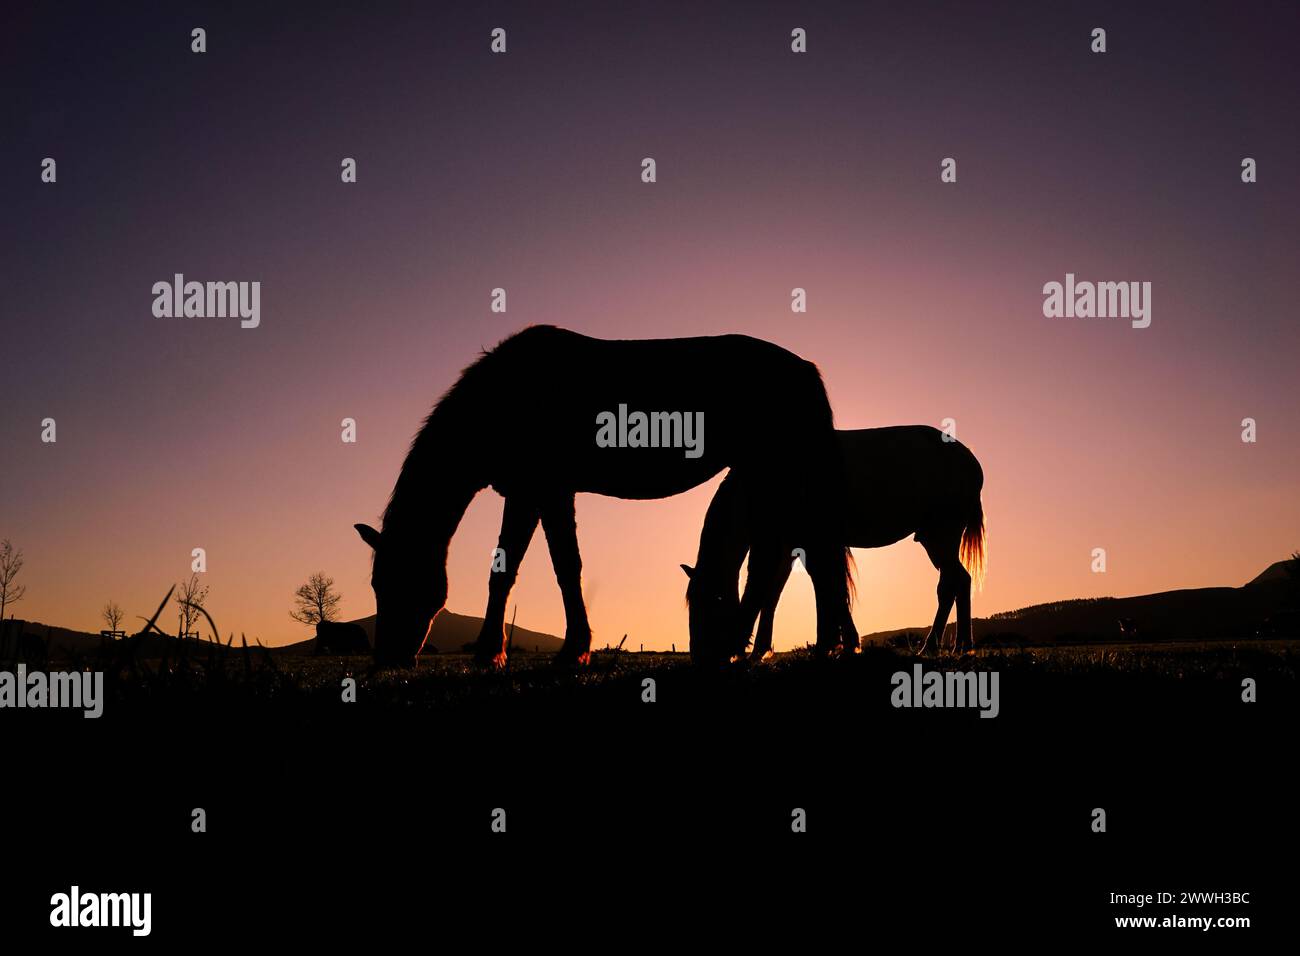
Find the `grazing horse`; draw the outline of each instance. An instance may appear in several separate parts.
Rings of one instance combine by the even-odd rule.
[[[328,654],[341,655],[368,654],[372,651],[364,628],[361,624],[321,621],[316,624],[316,639],[313,653],[317,656]]]
[[[899,426],[836,432],[841,447],[847,498],[842,512],[842,536],[849,547],[882,548],[913,533],[940,574],[937,612],[931,629],[918,653],[924,653],[932,640],[937,650],[955,601],[957,608],[956,650],[972,646],[970,604],[972,577],[982,582],[985,565],[985,533],[981,494],[984,473],[974,455],[958,441],[945,441],[943,432],[927,426]],[[742,653],[757,615],[759,620],[752,657],[758,661],[771,656],[774,612],[792,567],[788,550],[759,556],[758,549],[771,549],[772,543],[759,543],[746,520],[744,503],[730,476],[722,482],[707,512],[696,568],[681,565],[691,579],[687,597],[694,613],[693,591],[701,568],[712,568],[711,575],[728,579],[732,584],[729,612],[738,622]],[[747,547],[751,562],[779,559],[781,572],[774,582],[769,578],[747,580],[744,597],[736,604],[733,592]],[[698,622],[692,612],[692,641]],[[852,630],[851,618],[843,626]]]
[[[577,491],[630,499],[655,499],[680,494],[729,467],[737,477],[739,506],[764,513],[785,539],[807,540],[817,601],[819,646],[833,647],[848,598],[848,567],[833,516],[841,492],[839,454],[829,402],[817,366],[773,344],[742,335],[652,340],[601,340],[550,326],[532,326],[506,339],[467,368],[434,408],[412,443],[383,516],[382,529],[354,526],[373,551],[372,585],[376,594],[375,661],[380,666],[411,666],[447,596],[446,560],[449,542],[472,499],[489,485],[506,499],[483,627],[476,643],[476,658],[499,667],[506,663],[504,616],[509,592],[539,520],[544,530],[566,613],[565,641],[558,660],[577,665],[589,660],[591,632],[582,595],[574,500]],[[720,659],[721,649],[701,647],[700,660]],[[648,437],[643,417],[652,415],[659,421]],[[683,431],[687,419],[695,425],[693,441]],[[617,435],[608,425],[617,412]]]

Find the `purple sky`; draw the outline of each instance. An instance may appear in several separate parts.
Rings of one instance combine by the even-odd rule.
[[[870,10],[860,4],[654,5],[467,4],[461,11],[377,4],[367,12],[225,12],[224,5],[6,8],[0,38],[7,96],[0,175],[6,316],[0,341],[0,534],[26,551],[28,595],[16,615],[91,630],[106,599],[142,615],[188,570],[190,549],[205,546],[217,623],[278,644],[307,635],[286,616],[292,590],[318,568],[337,577],[348,618],[372,613],[367,551],[350,527],[381,512],[410,437],[431,404],[480,349],[532,322],[548,322],[611,338],[747,332],[778,342],[821,365],[842,428],[953,419],[984,467],[992,565],[976,614],[1065,597],[1241,582],[1300,546],[1300,425],[1295,366],[1300,349],[1293,285],[1297,255],[1297,9],[1292,3],[1218,5],[1212,14],[1183,4],[1035,4],[993,15],[959,3]],[[578,501],[595,640],[685,645],[682,561],[690,561],[712,484],[668,502]],[[859,554],[862,631],[928,622],[935,576],[917,546]],[[1043,318],[1041,286],[1069,272],[1081,279],[1152,282],[1153,324]],[[154,318],[150,286],[179,272],[192,279],[261,281],[261,327],[242,331],[236,319]],[[452,548],[450,608],[480,614],[501,502],[489,491],[475,503]],[[516,591],[521,625],[560,632],[564,617],[539,533]],[[795,582],[778,625],[778,649],[809,638],[811,590]],[[339,442],[341,418],[358,420],[359,444]],[[507,28],[508,53],[489,53],[489,30]],[[809,53],[790,53],[790,29],[807,28]],[[790,289],[808,289],[809,313],[791,314]],[[958,182],[939,183],[940,159],[957,158]],[[358,183],[340,183],[341,158],[358,159]],[[208,29],[208,53],[190,53],[192,27]],[[507,288],[509,312],[489,312],[491,289]],[[1089,32],[1105,27],[1109,52],[1091,54]],[[1090,572],[1092,548],[1108,549],[1108,573]],[[639,182],[644,156],[658,161],[658,183]],[[39,182],[45,156],[58,160],[58,183]],[[1259,182],[1241,183],[1240,161],[1258,160]],[[1239,440],[1244,416],[1258,420],[1258,443]],[[57,444],[40,442],[43,418],[57,419]]]

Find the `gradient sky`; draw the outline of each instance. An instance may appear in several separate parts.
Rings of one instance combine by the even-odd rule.
[[[287,617],[294,589],[318,568],[336,577],[347,618],[373,613],[368,552],[350,526],[378,520],[411,437],[430,406],[480,349],[531,323],[552,323],[597,336],[634,338],[744,332],[772,340],[820,364],[841,428],[957,420],[957,433],[984,464],[991,570],[976,615],[1062,598],[1242,583],[1300,546],[1296,294],[1300,65],[1295,4],[1085,4],[1030,4],[983,14],[972,5],[750,4],[701,12],[698,4],[368,4],[360,14],[314,5],[230,13],[223,4],[133,4],[121,9],[48,3],[34,13],[6,3],[0,40],[5,97],[0,177],[5,315],[0,343],[0,531],[27,554],[20,617],[96,631],[103,602],[116,599],[136,627],[204,546],[216,623],[276,645],[310,635]],[[713,482],[671,500],[636,503],[581,495],[577,515],[595,642],[686,646],[683,561],[691,562]],[[917,544],[858,553],[861,632],[929,622],[937,577]],[[235,319],[155,319],[150,286],[178,272],[197,280],[261,280],[262,327],[243,331]],[[1153,324],[1043,318],[1041,286],[1069,272],[1081,279],[1152,282]],[[473,504],[452,544],[450,609],[481,614],[502,500],[487,490]],[[563,610],[539,531],[513,597],[521,625],[562,634]],[[778,618],[777,649],[812,639],[811,587],[793,578]],[[509,53],[489,54],[489,30],[507,28]],[[209,53],[189,53],[191,27],[207,28]],[[359,183],[339,182],[342,157],[358,159]],[[1094,26],[1108,29],[1108,54],[1088,52]],[[957,158],[958,183],[939,183],[940,159]],[[809,313],[791,314],[790,289],[807,288]],[[340,442],[341,418],[358,420],[359,444]],[[808,54],[788,50],[794,26],[808,29]],[[58,183],[39,182],[43,157],[58,159]],[[507,288],[509,312],[489,311],[490,290]],[[1259,183],[1239,181],[1244,156],[1258,160]],[[1108,549],[1108,573],[1090,572],[1092,548]],[[1241,419],[1258,420],[1258,444],[1241,442]],[[657,159],[658,183],[640,183],[644,156]],[[58,443],[40,442],[42,418],[57,419]]]

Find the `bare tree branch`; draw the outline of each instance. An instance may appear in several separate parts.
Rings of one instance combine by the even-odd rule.
[[[110,632],[117,632],[124,617],[124,613],[120,607],[114,602],[110,600],[106,604],[101,612],[101,615],[107,624]]]
[[[181,633],[182,638],[192,633],[209,591],[207,586],[201,585],[197,574],[192,574],[189,580],[180,585],[180,592],[175,599],[180,607]]]
[[[327,576],[322,570],[311,575],[307,583],[298,588],[295,594],[296,607],[289,612],[292,619],[310,626],[335,619],[342,596],[334,591],[334,579]]]
[[[0,545],[0,622],[4,622],[6,606],[16,603],[22,599],[26,591],[26,586],[15,584],[15,578],[25,565],[22,550],[16,550],[7,538]]]

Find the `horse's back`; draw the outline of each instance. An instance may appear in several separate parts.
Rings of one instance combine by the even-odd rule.
[[[879,547],[898,541],[933,522],[945,522],[964,516],[973,498],[977,502],[984,477],[976,457],[957,440],[945,441],[945,433],[930,426],[915,425],[839,431],[848,491],[848,525],[853,531],[852,547]]]
[[[486,356],[512,366],[520,384],[526,386],[566,377],[559,381],[566,391],[580,386],[589,391],[603,382],[614,382],[621,388],[635,388],[644,380],[677,389],[689,389],[693,379],[716,384],[712,389],[696,389],[701,394],[719,390],[722,383],[744,382],[751,374],[773,374],[779,382],[787,378],[820,382],[815,365],[775,343],[743,334],[647,339],[602,339],[550,325],[530,326],[504,340]],[[768,392],[752,380],[748,384],[760,395]]]
[[[869,472],[879,469],[886,470],[900,482],[924,478],[937,472],[964,485],[976,476],[982,484],[982,469],[972,452],[958,440],[947,438],[944,432],[934,427],[922,425],[908,425],[852,430],[839,430],[837,434],[846,465],[851,471],[869,478]]]
[[[834,419],[816,366],[774,343],[743,335],[653,339],[600,339],[552,326],[532,326],[506,340],[475,366],[482,398],[472,406],[481,417],[484,453],[495,459],[493,486],[507,492],[522,459],[546,461],[557,484],[620,497],[661,497],[682,492],[703,482],[727,467],[777,471],[792,470],[820,435],[828,447]],[[695,447],[687,449],[680,443],[651,447],[596,442],[599,420],[617,419],[620,440],[629,415],[673,414],[683,427],[690,423]]]

